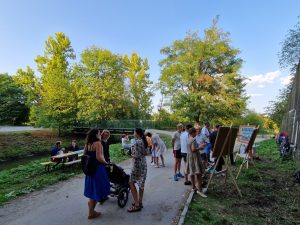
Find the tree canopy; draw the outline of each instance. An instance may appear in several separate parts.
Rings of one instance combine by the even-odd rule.
[[[294,27],[294,28],[289,30],[282,44],[282,48],[279,54],[279,63],[281,67],[286,68],[290,68],[292,72],[295,72],[300,59],[300,20],[299,20],[295,26]],[[300,19],[299,15],[298,19]]]
[[[172,45],[161,49],[161,53],[166,56],[160,63],[162,69],[162,73],[160,79],[161,86],[164,86],[164,94],[170,97],[171,110],[195,121],[213,120],[221,122],[229,121],[242,113],[246,105],[246,98],[244,94],[244,87],[243,78],[239,73],[242,63],[242,59],[238,56],[240,51],[231,46],[231,41],[228,34],[217,27],[217,18],[210,28],[205,31],[203,39],[196,33],[188,33],[184,39],[174,41]]]
[[[22,89],[15,83],[12,77],[7,74],[0,74],[0,124],[19,124],[27,121],[28,119],[28,115],[29,109],[26,105],[26,95]]]

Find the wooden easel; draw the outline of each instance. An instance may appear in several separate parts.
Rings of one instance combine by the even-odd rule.
[[[250,161],[255,168],[256,168],[253,159],[249,159],[249,154],[252,150],[254,142],[256,138],[259,129],[259,125],[258,127],[254,129],[251,135],[249,142],[248,142],[246,147],[244,156],[241,156],[238,152],[235,158],[238,156],[242,157],[243,159],[243,161],[241,165],[240,166],[238,173],[236,177],[237,180],[239,176],[242,169],[245,164],[247,169],[248,169],[248,165]],[[262,182],[262,178],[260,174],[258,173],[259,176]]]
[[[213,150],[213,157],[218,159],[213,167],[213,173],[210,174],[210,177],[207,185],[207,189],[208,189],[212,179],[215,174],[216,176],[215,170],[222,156],[227,158],[224,160],[225,164],[225,169],[217,173],[224,173],[225,171],[225,184],[227,180],[227,174],[229,174],[240,197],[242,197],[242,194],[231,171],[231,169],[228,160],[229,156],[233,153],[233,150],[238,131],[238,129],[236,128],[232,128],[232,126],[228,127],[220,127],[218,132]]]

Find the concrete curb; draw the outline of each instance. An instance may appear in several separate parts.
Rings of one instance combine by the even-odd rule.
[[[188,208],[192,200],[194,193],[194,191],[191,191],[188,198],[186,202],[183,210],[180,216],[180,218],[178,222],[178,225],[183,225],[184,223],[185,218],[188,210]]]

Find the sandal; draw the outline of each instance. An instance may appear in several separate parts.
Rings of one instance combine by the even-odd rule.
[[[93,214],[88,216],[88,219],[91,219],[101,216],[101,212],[94,211]]]
[[[139,205],[140,208],[143,208],[143,204],[141,202]],[[132,206],[135,206],[135,203],[133,201]]]
[[[139,206],[140,207],[136,207],[135,205],[127,209],[127,210],[129,213],[141,211],[141,207]]]

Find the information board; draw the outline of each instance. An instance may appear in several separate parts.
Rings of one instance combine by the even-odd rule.
[[[250,140],[250,138],[253,132],[256,127],[257,126],[249,125],[241,125],[239,128],[239,142],[248,143]]]

